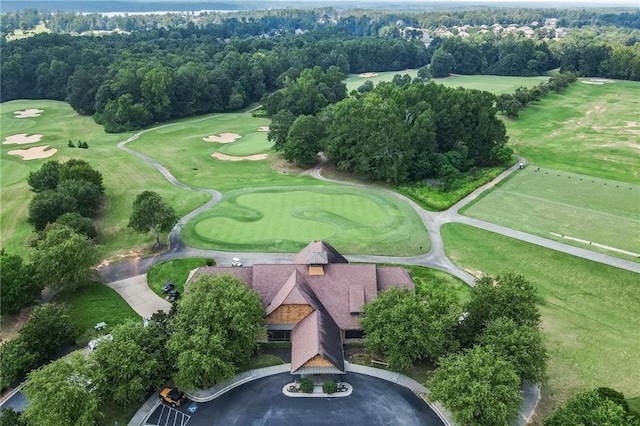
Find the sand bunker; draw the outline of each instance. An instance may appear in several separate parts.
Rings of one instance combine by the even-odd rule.
[[[246,160],[253,161],[263,160],[267,158],[267,154],[256,154],[249,156],[237,157],[239,156],[231,156],[219,153],[215,153],[210,155],[217,159],[228,161],[242,161]]]
[[[590,79],[588,80],[580,80],[584,83],[589,84],[594,84],[599,85],[607,83],[613,83],[616,81],[604,79]]]
[[[37,109],[26,109],[24,110],[18,111],[14,111],[15,117],[16,118],[24,118],[39,117],[42,112],[44,112],[43,110]]]
[[[269,126],[262,126],[258,128],[258,131],[263,132],[268,132],[270,130]]]
[[[38,134],[34,134],[29,136],[27,133],[20,133],[22,134],[17,134],[6,137],[2,144],[26,144],[39,142],[44,135]]]
[[[367,78],[374,77],[378,75],[378,73],[372,72],[366,72],[368,73],[363,73],[359,74],[359,77],[363,78]]]
[[[23,160],[29,160],[47,158],[53,156],[58,150],[54,148],[48,149],[48,146],[41,146],[39,147],[34,147],[27,149],[23,149],[13,150],[8,152],[9,155],[17,155],[22,156]]]
[[[218,135],[214,135],[203,138],[202,139],[207,142],[226,143],[230,143],[235,141],[241,137],[239,134],[233,133],[222,133]]]

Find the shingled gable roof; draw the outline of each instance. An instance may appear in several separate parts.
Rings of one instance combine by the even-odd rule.
[[[305,298],[301,293],[297,285],[298,284],[305,281],[304,279],[297,269],[294,269],[282,286],[280,288],[269,304],[265,308],[265,314],[268,316],[283,304],[309,304]]]
[[[343,256],[333,247],[330,244],[323,241],[314,241],[309,244],[297,254],[293,257],[293,264],[309,264],[310,255],[313,253],[317,253],[326,252],[327,256],[327,263],[348,263],[348,260]],[[310,259],[314,259],[313,255]]]
[[[341,330],[329,314],[309,285],[303,280],[297,284],[301,294],[315,310],[296,324],[291,333],[292,354],[291,370],[293,374],[306,363],[317,355],[321,356],[331,363],[338,369],[343,372],[345,371],[343,347],[341,337]]]

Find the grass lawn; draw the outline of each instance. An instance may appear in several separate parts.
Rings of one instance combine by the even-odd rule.
[[[530,105],[520,113],[520,117],[514,121],[505,119],[511,147],[530,161],[532,165],[629,183],[640,184],[640,113],[640,82],[620,81],[599,85],[586,83],[587,80],[580,80],[561,94],[550,94],[538,103]]]
[[[326,240],[342,253],[383,254],[394,256],[419,254],[429,251],[429,238],[422,222],[409,206],[393,197],[371,190],[359,188],[334,186],[318,187],[291,187],[255,189],[227,192],[222,202],[212,209],[199,215],[183,227],[182,236],[186,243],[196,247],[240,251],[264,251],[295,252],[301,249],[311,240]]]
[[[475,274],[482,272],[494,275],[506,270],[514,270],[537,284],[545,341],[550,357],[548,368],[548,383],[549,405],[564,401],[574,393],[604,386],[623,392],[628,398],[640,397],[640,383],[637,379],[637,373],[640,369],[640,316],[640,294],[637,290],[638,274],[582,259],[460,224],[447,224],[442,229],[446,254],[457,264]],[[541,411],[549,410],[551,406],[542,406]]]
[[[147,271],[147,281],[149,286],[155,293],[164,298],[166,296],[161,290],[167,280],[172,281],[180,294],[184,294],[184,285],[190,271],[201,266],[205,266],[208,260],[212,261],[215,266],[215,260],[206,258],[197,257],[195,258],[187,258],[177,259],[155,264]]]
[[[195,187],[213,188],[222,191],[252,187],[292,185],[322,185],[324,184],[308,176],[302,176],[288,172],[287,168],[280,168],[280,172],[274,170],[273,161],[277,161],[278,155],[270,154],[271,159],[256,161],[228,161],[211,158],[212,153],[240,156],[270,152],[271,145],[266,138],[267,133],[258,131],[260,127],[269,125],[269,119],[252,117],[250,113],[230,113],[228,114],[215,114],[194,119],[184,119],[171,126],[157,129],[144,134],[137,140],[128,144],[130,148],[148,155],[167,167],[176,178],[182,182]],[[206,142],[201,138],[222,133],[235,133],[242,136],[234,142],[223,144],[212,142]]]
[[[452,75],[446,78],[439,78],[431,80],[437,84],[442,84],[449,87],[457,87],[461,86],[466,88],[482,90],[497,94],[506,93],[513,93],[517,87],[532,87],[537,85],[541,82],[547,81],[548,77],[544,76],[534,77],[514,77],[487,75]],[[407,70],[376,73],[379,75],[371,77],[360,77],[359,74],[350,74],[345,81],[348,91],[355,90],[362,85],[365,81],[369,80],[376,84],[383,81],[391,81],[396,74],[404,75],[407,74],[413,78],[417,76],[417,70]]]
[[[534,166],[530,166],[500,184],[474,204],[464,210],[466,215],[505,226],[589,249],[595,249],[595,246],[552,235],[554,233],[600,244],[640,254],[640,233],[632,231],[640,229],[640,185],[609,180],[542,168],[538,172]],[[612,250],[602,249],[604,253],[637,261],[639,256],[625,255]]]
[[[183,190],[168,183],[155,169],[133,156],[117,149],[115,144],[129,137],[132,133],[108,134],[90,118],[76,114],[67,103],[42,100],[21,100],[0,104],[0,140],[18,133],[43,134],[41,143],[17,145],[0,144],[0,246],[15,254],[26,255],[32,228],[26,221],[29,203],[33,195],[26,182],[29,172],[39,169],[44,162],[51,160],[66,160],[72,158],[84,159],[103,174],[105,189],[105,213],[95,222],[100,234],[98,241],[105,257],[114,257],[127,254],[130,250],[149,248],[153,245],[153,237],[136,233],[126,227],[132,204],[137,194],[150,188],[159,193],[175,208],[179,215],[184,214],[209,200],[207,195]],[[7,151],[45,145],[56,148],[58,152],[46,159],[24,160],[17,156],[9,155]],[[12,111],[27,109],[36,108],[44,110],[39,117],[16,119]],[[89,149],[69,148],[67,144],[68,140],[89,142]]]
[[[466,303],[471,296],[472,288],[458,278],[443,271],[421,266],[413,265],[378,264],[380,266],[399,266],[410,271],[413,280],[416,286],[416,291],[418,294],[425,288],[432,286],[447,290],[455,294],[461,304]]]
[[[66,305],[72,324],[80,336],[76,341],[81,345],[85,345],[89,340],[98,335],[93,326],[100,322],[107,322],[107,328],[100,333],[108,333],[115,326],[131,320],[137,321],[141,319],[139,315],[126,303],[119,294],[104,284],[94,283],[79,289],[72,293],[57,294],[56,299]]]

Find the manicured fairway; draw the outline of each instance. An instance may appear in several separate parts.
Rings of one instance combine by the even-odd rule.
[[[148,155],[168,168],[177,179],[191,186],[217,189],[223,191],[248,187],[254,187],[309,184],[314,185],[324,184],[308,176],[299,176],[287,173],[284,167],[281,172],[275,171],[272,162],[273,154],[270,159],[259,161],[228,161],[212,158],[210,154],[219,152],[228,155],[241,156],[269,152],[272,146],[267,140],[267,132],[259,131],[261,127],[268,126],[270,120],[252,117],[249,113],[231,113],[227,114],[215,114],[198,118],[185,119],[173,125],[157,129],[144,134],[137,140],[127,145],[131,148]],[[241,136],[235,142],[223,144],[212,142],[205,142],[202,138],[212,135],[218,135],[223,133],[234,133]]]
[[[25,255],[32,228],[26,221],[29,203],[33,195],[25,181],[29,172],[37,170],[47,160],[84,159],[103,174],[106,191],[105,215],[96,222],[100,233],[99,243],[106,258],[119,253],[126,254],[132,249],[150,247],[154,241],[151,236],[134,233],[126,228],[131,206],[137,194],[148,189],[156,191],[172,204],[179,214],[184,214],[207,201],[208,195],[182,190],[170,184],[153,168],[135,157],[116,148],[117,143],[129,137],[132,133],[118,134],[108,134],[89,117],[78,116],[67,104],[63,102],[36,100],[6,102],[0,105],[0,140],[4,141],[5,137],[20,133],[43,134],[42,142],[22,145],[0,145],[0,246],[12,253]],[[57,149],[57,153],[50,158],[35,160],[23,160],[19,157],[8,155],[9,150],[48,145]],[[35,108],[43,110],[39,117],[16,119],[12,111],[21,110]],[[68,141],[87,141],[89,149],[71,148],[67,146]]]
[[[515,77],[484,75],[453,75],[449,77],[434,79],[432,81],[437,84],[442,84],[449,87],[461,87],[488,91],[496,94],[505,93],[513,93],[517,87],[532,87],[537,85],[541,82],[547,81],[548,77],[544,76],[536,77]],[[391,81],[396,74],[404,75],[407,74],[413,78],[417,76],[417,70],[404,70],[402,71],[382,72],[373,77],[359,77],[359,74],[350,74],[346,80],[347,91],[355,90],[366,81],[369,80],[376,84],[382,81]]]
[[[527,158],[533,165],[624,182],[640,184],[640,82],[619,81],[603,84],[590,84],[588,79],[580,80],[562,94],[551,94],[536,104],[531,105],[522,111],[516,121],[505,120],[511,146],[520,154]]]
[[[545,340],[550,356],[548,371],[550,396],[561,402],[566,400],[572,394],[602,386],[611,387],[623,392],[629,398],[640,396],[640,383],[637,379],[640,368],[640,316],[640,297],[637,274],[564,254],[460,224],[447,224],[442,229],[446,253],[456,264],[474,273],[482,272],[494,275],[507,270],[515,271],[537,283]]]
[[[226,250],[257,251],[277,251],[294,252],[305,246],[310,240],[323,239],[328,241],[343,253],[402,255],[413,255],[429,251],[428,235],[418,216],[405,204],[389,196],[369,190],[333,186],[319,187],[274,188],[227,192],[223,201],[213,209],[200,215],[185,225],[182,235],[186,242],[197,247],[216,248]]]
[[[466,215],[571,244],[590,249],[596,249],[595,246],[555,236],[551,233],[563,235],[640,254],[640,211],[640,185],[619,182],[542,168],[538,171],[534,166],[529,166],[502,184],[464,211]],[[638,256],[626,255],[613,250],[601,249],[603,253],[639,261]]]

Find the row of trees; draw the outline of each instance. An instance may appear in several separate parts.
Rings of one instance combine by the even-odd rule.
[[[169,314],[155,313],[147,324],[129,322],[115,327],[112,331],[113,340],[103,342],[87,356],[75,353],[30,373],[24,391],[29,403],[23,415],[29,425],[45,425],[92,424],[102,417],[101,405],[108,402],[126,405],[142,402],[150,389],[155,389],[171,377],[179,388],[187,390],[209,387],[234,375],[240,366],[247,362],[257,347],[256,337],[263,329],[263,310],[259,296],[236,277],[230,274],[220,275],[204,275],[196,278],[179,304]],[[5,352],[9,345],[16,346],[12,343],[0,347]]]
[[[495,106],[497,110],[509,117],[513,118],[517,118],[520,110],[524,108],[529,104],[538,101],[552,91],[559,93],[563,91],[577,80],[576,74],[570,73],[564,73],[559,75],[551,77],[547,82],[541,82],[538,86],[531,88],[520,87],[512,94],[501,94],[496,96]]]
[[[504,124],[495,116],[494,95],[487,92],[460,88],[452,88],[399,77],[392,82],[380,84],[370,91],[357,94],[331,105],[319,113],[282,109],[272,117],[272,125],[268,136],[276,149],[282,151],[286,159],[307,166],[316,162],[318,151],[322,151],[342,170],[352,172],[370,179],[396,183],[436,177],[451,183],[462,173],[474,167],[483,167],[501,164],[510,159],[511,151],[506,145],[507,139]]]
[[[416,295],[401,289],[389,289],[371,303],[366,305],[361,323],[366,334],[365,345],[374,353],[382,353],[393,368],[406,371],[418,360],[434,362],[439,365],[428,384],[431,397],[453,411],[455,420],[463,424],[487,425],[506,424],[516,415],[521,400],[520,387],[523,383],[537,383],[544,379],[547,356],[539,328],[540,316],[536,303],[535,286],[521,276],[511,273],[506,273],[495,277],[485,276],[478,281],[470,299],[462,308],[449,293],[434,289],[419,290]]]

